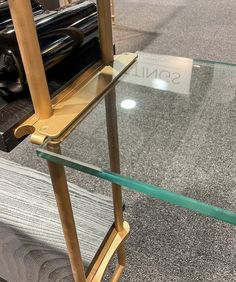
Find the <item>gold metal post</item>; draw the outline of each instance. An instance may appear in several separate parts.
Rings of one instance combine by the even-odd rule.
[[[8,0],[9,6],[20,51],[31,95],[34,108],[36,114],[39,119],[45,119],[50,117],[52,113],[50,98],[43,64],[35,25],[32,13],[32,10],[30,0]]]
[[[64,6],[68,5],[72,3],[72,0],[60,0],[60,6]]]
[[[41,136],[51,136],[47,131],[53,132],[52,136],[57,135],[65,129],[54,132],[51,127],[51,122],[54,126],[58,124],[60,115],[52,115],[52,108],[42,59],[34,21],[31,8],[30,0],[9,0],[9,5],[19,47],[36,116],[33,119],[33,125],[39,123],[36,138],[38,143],[45,139]],[[48,161],[48,165],[50,173],[55,196],[70,260],[73,275],[75,282],[85,282],[86,279],[73,214],[64,167],[65,166]],[[113,183],[112,187],[114,207],[115,224],[115,228],[106,243],[105,249],[101,250],[101,255],[98,256],[97,262],[91,272],[92,281],[100,281],[106,268],[114,253],[117,251],[118,257],[118,265],[111,279],[114,282],[118,280],[124,268],[125,260],[124,240],[127,236],[129,232],[129,225],[123,221],[123,215],[121,187]],[[114,71],[113,60],[113,47],[110,0],[97,0],[100,41],[103,63],[107,65],[104,69],[105,73],[102,77],[103,85],[107,81],[107,86],[118,72]],[[115,90],[112,90],[105,100],[110,162],[112,171],[119,173],[120,171],[119,151],[117,121]],[[68,118],[65,128],[72,126],[78,116],[77,115]],[[48,145],[48,149],[56,153],[60,153],[60,146],[55,144],[53,145]],[[67,97],[69,105],[79,105],[80,101],[74,100]],[[132,56],[124,66],[128,66],[136,57]],[[96,94],[91,100],[97,100]],[[66,103],[66,99],[62,99],[61,103]],[[74,111],[70,111],[65,114],[70,115]],[[91,101],[86,100],[89,106]],[[103,88],[99,90],[103,94]],[[30,134],[34,130],[30,130]],[[43,122],[46,122],[45,127]]]
[[[116,101],[116,95],[114,90],[112,89],[110,93],[105,97],[106,115],[107,130],[108,142],[109,150],[110,164],[111,171],[118,173],[120,173],[120,163],[119,152],[118,131],[117,124]],[[122,230],[123,228],[123,215],[122,198],[120,186],[121,185],[113,184],[114,190],[113,188],[113,193],[115,197],[114,201],[115,211],[116,211],[115,216],[115,220],[116,228],[118,232]]]
[[[98,17],[99,29],[100,46],[102,55],[102,59],[104,63],[104,64],[109,65],[113,60],[113,46],[112,31],[111,10],[110,4],[110,0],[97,0]]]
[[[110,0],[111,9],[112,23],[113,24],[115,24],[115,13],[114,0]]]
[[[68,251],[70,261],[73,275],[75,282],[84,282],[86,281],[84,269],[76,230],[71,203],[69,194],[65,172],[63,165],[58,164],[48,161],[48,165],[57,204],[65,239]],[[57,143],[57,145],[48,145],[48,149],[56,153],[60,153],[60,147]]]
[[[116,96],[115,89],[112,89],[109,94],[105,97],[106,115],[107,131],[109,152],[110,162],[110,167],[112,172],[120,173],[120,164],[119,151],[118,132],[117,121],[116,100]],[[115,226],[117,232],[121,232],[123,229],[123,223],[124,221],[123,216],[123,212],[122,195],[121,186],[113,183],[112,185],[113,201],[114,208]],[[112,278],[112,281],[116,281],[116,277],[120,276],[125,264],[125,253],[124,244],[122,243],[117,252],[118,254],[118,260],[119,264]]]

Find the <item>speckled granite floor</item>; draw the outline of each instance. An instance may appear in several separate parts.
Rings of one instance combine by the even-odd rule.
[[[194,183],[199,183],[202,198],[212,193],[212,186],[217,187],[216,197],[211,197],[211,202],[218,204],[221,197],[225,200],[219,202],[224,206],[235,207],[236,196],[234,194],[236,165],[235,160],[235,100],[227,104],[225,96],[222,103],[213,99],[208,102],[204,100],[204,89],[199,89],[199,100],[192,104],[192,108],[186,103],[189,114],[189,119],[192,123],[195,134],[185,135],[177,125],[187,122],[180,118],[171,122],[177,133],[175,143],[168,142],[168,130],[163,123],[158,126],[165,135],[165,139],[154,130],[150,131],[148,124],[151,117],[143,115],[143,119],[139,119],[139,131],[120,130],[120,138],[125,141],[126,148],[120,146],[123,160],[129,160],[129,164],[122,164],[122,170],[133,176],[142,176],[164,186],[170,185],[173,190],[183,189],[189,195],[197,194]],[[125,217],[131,226],[131,234],[127,246],[127,267],[121,281],[153,281],[157,282],[182,281],[236,281],[235,261],[236,251],[236,230],[234,226],[206,218],[137,193],[124,191],[124,200],[126,207]],[[116,44],[117,53],[140,50],[147,52],[236,63],[236,39],[235,35],[236,15],[236,2],[232,0],[153,0],[141,1],[116,0],[117,19],[114,28],[114,40]],[[98,160],[105,168],[108,162],[104,157],[107,149],[104,114],[104,105],[101,103],[93,114],[78,129],[68,141],[67,145],[79,159],[92,163]],[[1,153],[1,157],[13,160],[24,165],[46,172],[46,163],[36,157],[35,148],[26,141],[9,154]],[[68,179],[82,187],[109,195],[108,183],[68,170]],[[199,124],[195,129],[193,121],[202,106],[209,124]],[[151,167],[145,166],[155,157],[159,157],[160,161]],[[138,156],[143,165],[139,167],[131,156]],[[208,136],[209,145],[201,140],[202,133]],[[145,99],[147,105],[152,103],[152,97],[147,95]],[[178,106],[178,102],[173,96],[167,104],[171,102]],[[225,194],[224,187],[230,187],[230,195]],[[169,145],[168,153],[165,149],[166,141]],[[132,126],[132,115],[127,118]],[[150,133],[153,139],[144,138]],[[152,145],[156,135],[156,147]],[[220,120],[215,113],[221,113]],[[133,116],[137,125],[137,116]],[[144,150],[143,144],[149,150]],[[165,178],[161,177],[165,171]],[[168,119],[168,110],[165,115]],[[216,166],[210,167],[213,162]],[[235,90],[235,77],[233,87]],[[155,150],[158,146],[159,152]],[[187,139],[191,135],[192,139]],[[194,152],[194,156],[189,155]],[[179,139],[182,143],[178,144]]]

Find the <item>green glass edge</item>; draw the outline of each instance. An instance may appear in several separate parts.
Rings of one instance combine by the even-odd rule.
[[[200,201],[178,194],[174,192],[168,191],[162,188],[136,180],[105,170],[99,168],[76,160],[72,160],[69,158],[46,150],[39,147],[36,151],[38,156],[49,161],[60,164],[70,168],[75,169],[84,173],[92,175],[97,177],[128,188],[135,191],[140,192],[153,197],[181,207],[189,209],[200,214],[220,220],[231,224],[236,225],[236,214],[230,211],[210,205]]]

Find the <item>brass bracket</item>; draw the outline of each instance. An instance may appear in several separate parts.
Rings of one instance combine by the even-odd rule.
[[[123,230],[119,232],[118,233],[114,227],[113,227],[107,238],[105,238],[104,242],[105,242],[100,251],[96,259],[93,263],[93,266],[89,271],[86,278],[86,282],[101,282],[104,275],[108,265],[111,260],[121,245],[127,237],[128,236],[130,231],[130,227],[128,223],[125,221],[123,223]],[[123,271],[124,267],[124,265],[120,265],[118,264],[113,275],[112,276],[111,281],[114,282],[119,281],[119,279]]]
[[[137,59],[137,54],[131,53],[125,53],[123,54],[114,56],[114,60],[111,65],[104,66],[101,62],[93,66],[82,75],[75,80],[53,99],[52,100],[52,106],[53,112],[52,116],[47,119],[37,119],[36,115],[34,114],[15,129],[15,136],[20,139],[22,136],[31,134],[31,142],[35,144],[42,144],[46,138],[57,139],[62,139],[70,133],[71,131],[84,117],[103,97],[120,77],[132,64]]]

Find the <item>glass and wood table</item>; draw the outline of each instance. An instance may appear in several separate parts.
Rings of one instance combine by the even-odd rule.
[[[138,52],[138,59],[107,93],[104,97],[70,134],[56,139],[48,139],[37,150],[38,156],[50,162],[82,172],[90,176],[88,179],[102,179],[113,184],[113,192],[121,186],[190,210],[231,224],[236,225],[235,183],[236,161],[236,66],[234,65]],[[60,146],[60,150],[51,149],[55,145]]]

